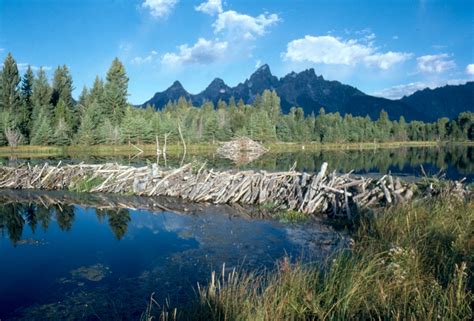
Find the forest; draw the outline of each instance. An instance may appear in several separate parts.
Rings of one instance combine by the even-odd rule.
[[[51,81],[43,68],[36,70],[36,74],[30,66],[21,76],[16,61],[9,53],[3,63],[0,76],[0,146],[32,145],[36,146],[95,145],[143,144],[154,143],[157,137],[168,136],[170,143],[179,139],[178,128],[182,129],[184,138],[190,143],[212,143],[228,140],[237,136],[246,136],[262,142],[288,142],[343,143],[425,141],[472,141],[474,137],[474,113],[466,111],[460,114],[454,119],[442,118],[432,123],[417,121],[408,122],[402,117],[394,120],[382,109],[378,118],[374,120],[369,117],[355,117],[349,114],[326,113],[323,107],[314,106],[320,112],[307,115],[297,106],[293,107],[288,114],[282,114],[279,96],[274,91],[266,90],[249,104],[241,100],[219,101],[216,106],[211,102],[205,102],[200,106],[195,106],[184,98],[169,102],[164,108],[157,110],[153,105],[138,109],[128,102],[128,78],[123,64],[118,58],[114,59],[104,79],[97,76],[90,88],[84,87],[78,99],[73,98],[74,85],[70,70],[66,65],[58,66],[54,71]]]

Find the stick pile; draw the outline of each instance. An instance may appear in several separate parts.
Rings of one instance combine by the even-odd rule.
[[[245,164],[257,159],[268,151],[265,147],[258,143],[247,137],[241,137],[225,143],[220,146],[217,150],[218,155],[224,158],[229,159],[233,161],[237,164]]]
[[[376,179],[355,176],[350,173],[339,175],[334,172],[327,173],[327,163],[323,163],[319,172],[313,174],[297,172],[292,170],[286,172],[246,171],[214,171],[203,166],[197,167],[190,163],[178,168],[163,170],[156,165],[140,167],[124,166],[116,164],[87,165],[87,164],[51,166],[47,164],[32,167],[28,164],[18,167],[0,167],[0,188],[23,189],[40,189],[53,190],[70,189],[82,182],[97,182],[89,192],[118,193],[147,196],[171,196],[194,202],[209,202],[219,204],[234,203],[250,205],[269,205],[279,209],[294,210],[306,213],[321,213],[337,216],[351,217],[352,213],[359,208],[377,207],[406,202],[413,198],[415,192],[426,197],[434,195],[438,192],[435,184],[409,184],[389,175]],[[464,197],[471,193],[461,182],[447,182],[442,191]]]

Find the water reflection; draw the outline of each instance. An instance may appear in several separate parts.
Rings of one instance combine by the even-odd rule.
[[[260,158],[249,163],[238,167],[244,169],[287,170],[296,163],[296,170],[314,171],[318,170],[323,162],[328,162],[331,169],[343,172],[354,170],[358,173],[385,173],[389,171],[400,174],[419,176],[423,173],[419,170],[421,165],[431,174],[435,174],[441,170],[445,171],[448,179],[459,179],[466,176],[470,182],[474,179],[474,146],[450,145],[441,147],[409,147],[381,149],[347,150],[321,150],[314,152],[303,151],[287,153],[277,153],[269,152]],[[51,163],[59,161],[73,163],[85,162],[90,163],[117,162],[124,164],[143,165],[156,161],[155,156],[142,156],[131,159],[128,155],[94,156],[79,155],[63,155],[47,158],[0,158],[0,163],[11,165],[17,165],[27,161],[35,164],[42,163],[47,160]],[[213,153],[188,153],[186,161],[206,161],[209,167],[218,168],[231,168],[236,166],[230,160],[224,159]],[[167,165],[172,167],[180,165],[181,155],[169,155]]]
[[[167,299],[176,304],[190,302],[197,282],[206,282],[212,269],[221,269],[223,263],[229,268],[258,269],[264,267],[273,267],[274,261],[286,255],[320,261],[346,242],[340,235],[316,221],[298,225],[286,225],[273,221],[256,219],[227,206],[200,205],[181,203],[176,199],[128,197],[113,195],[90,195],[59,192],[0,190],[0,256],[0,319],[5,320],[58,320],[95,319],[109,320],[139,319],[152,292],[161,304]]]
[[[75,217],[75,208],[71,205],[52,205],[48,207],[41,204],[6,204],[0,206],[0,234],[4,235],[6,233],[11,242],[15,245],[21,240],[24,227],[28,225],[34,235],[39,223],[43,230],[47,230],[52,220],[56,222],[61,231],[71,231]],[[131,220],[129,210],[125,209],[97,209],[95,213],[99,222],[107,221],[110,228],[113,233],[118,240],[122,239],[126,233],[128,225]]]

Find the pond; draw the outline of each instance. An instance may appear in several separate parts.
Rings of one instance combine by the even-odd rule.
[[[206,283],[212,271],[225,269],[226,273],[234,269],[251,270],[274,267],[275,261],[287,255],[292,258],[320,262],[346,243],[345,238],[319,221],[289,224],[258,217],[242,208],[233,208],[229,206],[195,205],[172,199],[130,197],[111,195],[89,195],[59,192],[0,190],[0,320],[137,320],[144,311],[151,294],[155,292],[155,299],[162,304],[168,298],[174,306],[184,304],[195,297],[196,282]]]
[[[295,170],[306,171],[318,171],[323,162],[328,162],[330,170],[335,170],[341,172],[347,172],[353,170],[358,174],[385,174],[389,172],[395,175],[414,177],[424,176],[423,171],[428,175],[435,175],[441,171],[448,179],[461,179],[465,177],[469,183],[474,181],[474,146],[454,145],[440,147],[411,147],[353,150],[320,150],[313,152],[302,150],[298,152],[271,152],[264,155],[260,158],[247,164],[236,166],[229,160],[221,158],[215,153],[188,153],[184,161],[188,162],[194,160],[206,162],[209,167],[223,169],[236,167],[242,169],[287,170],[295,165]],[[56,163],[60,161],[68,163],[77,163],[81,162],[90,163],[117,162],[124,164],[143,165],[152,162],[156,162],[156,155],[143,156],[131,154],[126,155],[93,156],[82,154],[62,155],[46,158],[28,157],[0,157],[0,164],[11,165],[16,165],[26,161],[33,163],[42,163],[46,161]],[[166,164],[171,167],[179,165],[182,160],[180,156],[169,155]],[[165,165],[164,159],[160,158],[160,165]]]

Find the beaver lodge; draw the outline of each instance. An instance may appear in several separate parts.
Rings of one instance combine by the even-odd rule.
[[[190,163],[175,169],[162,169],[155,165],[141,167],[125,166],[111,163],[98,165],[79,164],[50,166],[46,164],[32,166],[26,164],[16,167],[0,166],[0,188],[19,189],[72,190],[96,193],[120,193],[145,196],[171,196],[194,202],[208,202],[220,204],[272,205],[275,209],[300,211],[307,214],[320,213],[335,216],[351,217],[355,210],[362,208],[385,206],[410,201],[416,193],[423,197],[430,197],[442,192],[461,197],[472,196],[472,192],[463,185],[462,181],[450,181],[436,182],[424,180],[411,184],[389,175],[376,179],[332,172],[327,173],[328,163],[323,163],[318,173],[297,172],[293,170],[282,172],[270,172],[259,170],[238,171],[234,170],[219,171],[207,169],[204,165]]]
[[[218,155],[224,158],[230,159],[237,164],[246,164],[252,162],[260,157],[268,151],[264,146],[257,142],[247,137],[240,137],[233,140],[222,144],[217,150]]]

